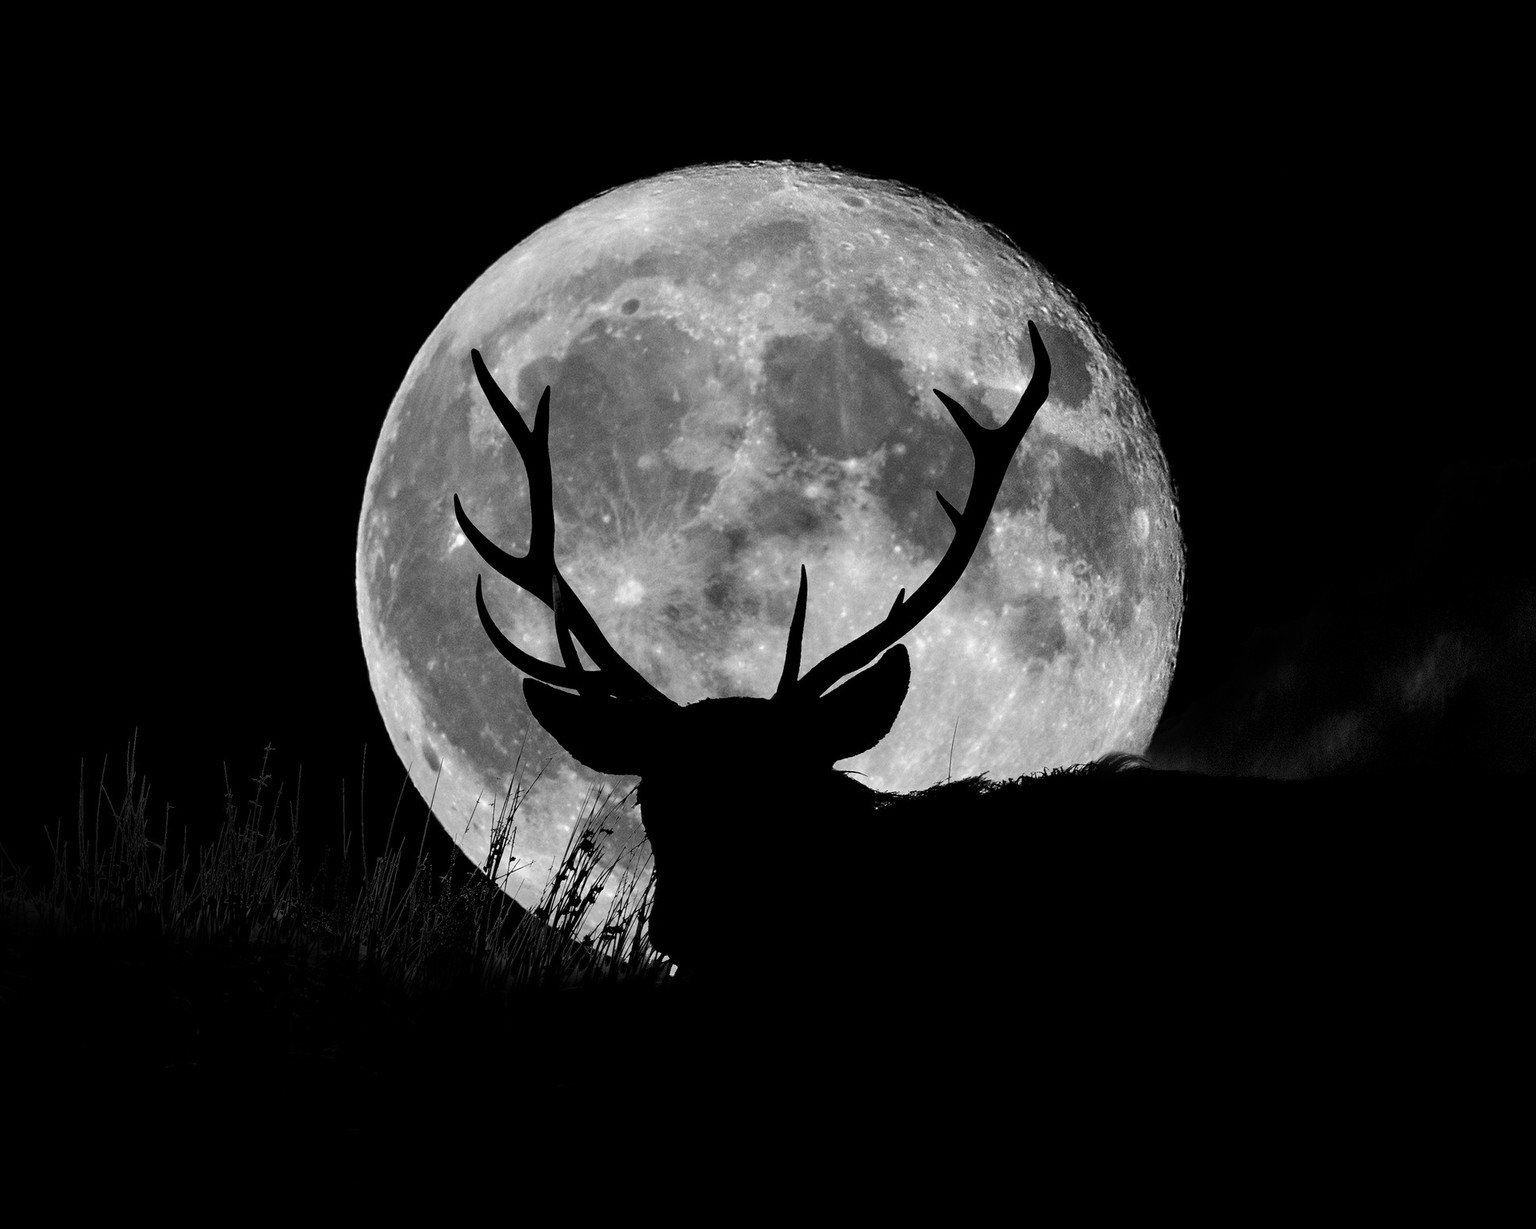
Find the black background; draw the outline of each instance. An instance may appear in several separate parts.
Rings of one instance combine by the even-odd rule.
[[[415,352],[460,292],[533,229],[604,189],[692,163],[763,158],[821,162],[927,189],[1002,229],[1078,296],[1117,350],[1154,415],[1179,493],[1189,572],[1183,638],[1167,715],[1173,719],[1227,677],[1254,631],[1284,625],[1363,572],[1408,567],[1444,474],[1529,451],[1523,339],[1511,348],[1493,292],[1517,268],[1499,81],[1423,71],[1422,51],[1391,67],[1319,53],[1217,70],[1195,59],[1105,81],[1070,75],[1050,87],[1021,67],[921,70],[894,89],[822,66],[815,99],[802,86],[770,96],[717,69],[705,94],[671,74],[666,91],[510,72],[482,96],[423,95],[402,84],[352,85],[254,67],[226,82],[219,64],[187,73],[134,75],[83,113],[27,129],[23,149],[29,225],[14,237],[26,295],[12,357],[31,371],[19,388],[13,608],[23,612],[15,743],[29,782],[20,822],[72,818],[82,760],[90,794],[105,761],[115,790],[130,737],[155,798],[186,820],[221,812],[226,775],[242,798],[271,743],[271,771],[291,789],[303,765],[302,820],[330,828],[355,815],[365,746],[369,822],[387,820],[404,777],[373,702],[358,636],[353,570],[359,505],[379,428]]]

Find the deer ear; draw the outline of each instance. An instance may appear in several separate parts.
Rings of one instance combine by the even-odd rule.
[[[858,674],[816,702],[815,715],[819,748],[831,753],[832,763],[854,756],[873,747],[889,733],[903,704],[910,680],[910,665],[907,650],[899,644],[889,650],[870,668]]]
[[[571,756],[593,771],[614,775],[641,776],[651,760],[650,751],[658,726],[653,706],[607,697],[573,695],[533,679],[524,679],[523,689],[528,708],[537,721]]]

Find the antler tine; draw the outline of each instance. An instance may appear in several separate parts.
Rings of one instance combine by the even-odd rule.
[[[467,516],[456,493],[453,506],[460,528],[487,564],[551,609],[556,614],[556,630],[565,666],[548,664],[518,648],[496,627],[484,602],[480,581],[477,576],[476,601],[482,623],[497,650],[522,671],[550,684],[590,693],[595,692],[672,703],[612,647],[554,562],[553,487],[548,443],[550,387],[544,388],[531,430],[492,377],[478,350],[471,350],[472,363],[479,382],[491,406],[517,448],[527,471],[532,518],[528,554],[518,558],[496,546]],[[570,641],[572,634],[586,648],[598,670],[584,671]]]
[[[938,390],[932,390],[959,426],[974,454],[973,479],[963,514],[939,492],[934,493],[955,527],[955,535],[942,560],[907,601],[899,594],[891,612],[881,623],[837,650],[811,668],[795,687],[796,695],[807,699],[822,695],[841,678],[860,669],[918,625],[937,606],[958,581],[978,545],[1008,467],[1032,421],[1047,398],[1052,365],[1034,322],[1027,323],[1035,365],[1029,384],[1006,423],[996,429],[983,427],[957,402]],[[798,659],[798,643],[792,645]]]
[[[808,589],[807,570],[802,563],[798,592],[787,643],[785,660],[780,681],[775,693],[775,699],[789,698],[793,693],[798,680]]]
[[[522,672],[549,684],[574,690],[582,689],[586,678],[592,677],[588,671],[553,665],[533,656],[520,648],[505,635],[496,624],[484,601],[481,577],[477,576],[475,594],[477,611],[486,634],[500,653]]]

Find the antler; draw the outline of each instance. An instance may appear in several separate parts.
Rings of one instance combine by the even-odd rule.
[[[548,441],[550,389],[547,385],[539,402],[531,430],[491,376],[478,350],[472,350],[472,362],[479,382],[497,416],[517,447],[528,475],[532,522],[528,553],[520,559],[499,548],[468,519],[456,493],[453,508],[462,531],[488,565],[548,606],[555,613],[556,633],[564,665],[557,666],[530,655],[511,642],[496,625],[484,601],[480,576],[476,576],[476,606],[484,629],[496,648],[519,670],[552,685],[581,692],[674,703],[653,686],[610,645],[583,604],[560,573],[554,559],[554,522],[552,480]],[[586,671],[575,651],[573,633],[599,668]]]
[[[1032,320],[1028,325],[1035,367],[1029,384],[1006,423],[997,428],[986,428],[977,423],[959,403],[937,389],[933,390],[965,435],[975,458],[973,478],[964,513],[958,512],[942,493],[935,491],[936,497],[956,528],[955,536],[941,561],[908,601],[901,589],[889,614],[881,623],[827,656],[797,681],[807,595],[807,581],[804,566],[788,643],[784,670],[775,699],[811,700],[823,694],[841,678],[863,668],[919,624],[934,609],[958,581],[978,544],[1008,467],[1031,422],[1047,398],[1051,364],[1040,336]]]

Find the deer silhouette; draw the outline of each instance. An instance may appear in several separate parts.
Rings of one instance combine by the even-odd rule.
[[[956,585],[978,545],[1012,458],[1048,394],[1051,364],[1038,330],[1028,323],[1035,370],[1013,413],[999,428],[982,427],[956,400],[934,389],[973,451],[975,472],[963,512],[935,491],[955,533],[941,560],[909,599],[903,589],[884,619],[801,674],[801,645],[807,605],[807,572],[802,570],[780,681],[772,697],[719,697],[681,706],[662,693],[612,647],[556,565],[549,429],[550,387],[544,388],[531,429],[492,377],[478,351],[471,352],[474,370],[489,403],[516,446],[527,470],[532,523],[527,554],[516,558],[487,539],[453,498],[458,524],[485,562],[552,610],[562,664],[545,663],[512,643],[491,617],[477,576],[474,601],[486,633],[503,656],[527,676],[522,687],[530,713],[576,760],[598,773],[638,776],[642,822],[653,851],[656,883],[650,931],[652,943],[692,977],[724,978],[733,970],[760,970],[779,952],[798,962],[837,963],[820,936],[829,911],[840,907],[853,922],[862,874],[876,880],[889,872],[891,845],[911,836],[913,823],[894,833],[879,822],[890,796],[867,787],[833,766],[873,747],[890,731],[908,692],[911,664],[901,643]],[[828,883],[842,880],[841,900],[828,900]],[[584,667],[574,643],[580,643],[596,668]]]

